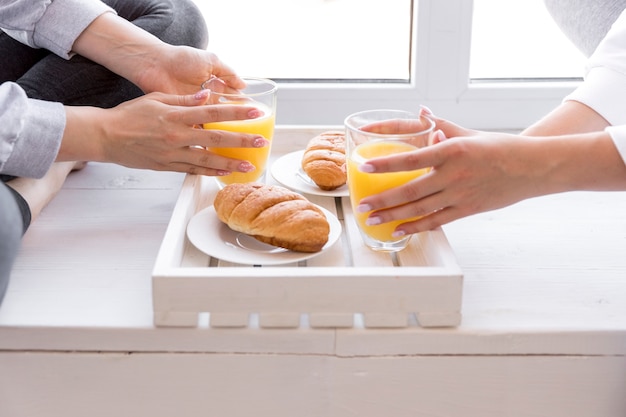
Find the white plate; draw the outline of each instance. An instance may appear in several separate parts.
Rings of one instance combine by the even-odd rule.
[[[330,226],[329,240],[320,252],[310,253],[292,251],[263,243],[248,235],[230,229],[227,225],[220,221],[212,205],[196,213],[189,222],[187,228],[187,236],[192,244],[207,255],[227,261],[235,263],[254,265],[274,265],[302,261],[318,255],[328,249],[337,241],[341,234],[341,225],[336,217],[326,209],[320,207],[326,216]]]
[[[308,176],[301,167],[301,161],[305,150],[300,151],[292,152],[282,156],[272,164],[271,173],[275,180],[286,187],[299,192],[315,195],[338,197],[344,197],[349,196],[347,184],[331,191],[325,191],[319,188]]]

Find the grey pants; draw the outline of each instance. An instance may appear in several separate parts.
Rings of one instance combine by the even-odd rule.
[[[67,61],[45,50],[31,48],[16,41],[0,31],[0,57],[11,57],[0,61],[0,83],[8,81],[17,82],[26,92],[29,97],[71,105],[84,105],[109,108],[142,95],[142,91],[138,87],[101,66],[81,56],[75,56]],[[207,47],[208,37],[206,25],[202,15],[191,0],[102,0],[116,10],[119,15],[158,37],[165,42],[176,45],[186,45],[203,49]],[[10,274],[21,240],[30,223],[30,210],[25,201],[4,183],[12,178],[0,174],[0,304],[7,289]]]

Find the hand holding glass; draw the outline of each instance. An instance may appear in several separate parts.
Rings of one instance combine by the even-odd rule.
[[[263,111],[263,116],[255,119],[239,120],[207,123],[202,126],[206,129],[223,130],[261,135],[270,142],[268,146],[260,148],[209,148],[213,153],[228,157],[248,161],[257,168],[250,172],[233,172],[224,176],[216,177],[221,184],[241,183],[261,181],[265,175],[267,163],[270,155],[275,123],[277,84],[268,79],[248,77],[241,77],[247,85],[243,90],[234,90],[226,87],[216,79],[209,80],[202,84],[202,89],[211,89],[210,102],[215,103],[254,106]]]
[[[405,248],[408,244],[411,236],[395,237],[391,234],[399,224],[413,220],[417,218],[394,221],[376,225],[367,225],[366,221],[371,212],[360,213],[355,210],[363,198],[404,184],[426,173],[430,169],[382,173],[368,173],[360,171],[358,167],[369,159],[399,153],[412,151],[432,144],[433,133],[435,125],[433,121],[425,116],[399,110],[370,110],[350,115],[345,119],[347,163],[347,179],[351,203],[356,221],[365,244],[375,251],[396,252]]]

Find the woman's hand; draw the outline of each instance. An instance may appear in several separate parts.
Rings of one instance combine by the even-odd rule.
[[[136,78],[136,84],[146,92],[158,91],[176,94],[192,94],[199,90],[204,82],[212,78],[218,78],[227,86],[234,89],[242,89],[246,84],[239,78],[231,68],[224,63],[214,53],[185,46],[174,46],[163,44],[154,55],[155,60],[141,68]]]
[[[432,167],[430,172],[404,185],[361,200],[358,211],[376,210],[370,216],[369,222],[373,224],[419,216],[426,216],[416,221],[402,224],[396,231],[409,234],[432,229],[459,218],[480,212],[502,207],[520,200],[525,196],[522,191],[528,179],[526,171],[515,154],[519,141],[525,141],[519,137],[478,132],[460,128],[446,121],[438,120],[439,126],[454,138],[446,139],[442,129],[436,132],[436,144],[416,151],[371,160],[360,168],[368,172],[387,172],[419,169]]]
[[[533,137],[501,133],[485,132],[462,128],[446,120],[431,116],[437,124],[437,144],[415,151],[372,160],[360,167],[367,172],[387,172],[418,169],[432,167],[429,173],[404,185],[361,200],[358,210],[364,212],[374,210],[368,222],[375,224],[418,216],[425,216],[417,220],[401,224],[396,231],[399,235],[408,234],[429,230],[463,217],[507,206],[527,198],[553,193],[575,190],[611,190],[626,189],[626,168],[608,134],[602,131],[589,133],[542,137]]]
[[[249,162],[220,156],[206,149],[213,147],[265,147],[270,143],[262,136],[216,130],[204,130],[197,127],[205,123],[229,120],[239,120],[260,117],[260,111],[253,107],[222,105],[206,105],[209,91],[201,91],[194,95],[179,96],[154,93],[123,103],[113,109],[102,109],[90,107],[66,107],[67,121],[64,136],[57,161],[93,161],[110,162],[134,168],[174,171],[205,175],[226,175],[232,172],[248,172],[255,169]]]

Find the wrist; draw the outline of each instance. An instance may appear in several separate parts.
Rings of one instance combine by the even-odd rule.
[[[142,88],[141,82],[142,76],[146,68],[154,67],[165,44],[153,35],[145,31],[126,20],[112,13],[105,13],[94,20],[76,40],[73,47],[75,52],[98,63]]]
[[[107,110],[94,107],[78,106],[65,106],[66,118],[66,124],[62,141],[56,161],[83,161],[106,162],[106,159],[103,145],[105,141],[105,126],[108,124],[106,115]]]
[[[536,138],[538,145],[535,154],[535,163],[538,167],[536,179],[542,182],[542,194],[572,191],[601,191],[622,190],[626,189],[626,167],[609,134],[603,130],[595,132],[551,137]]]

